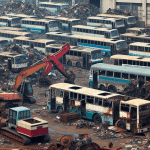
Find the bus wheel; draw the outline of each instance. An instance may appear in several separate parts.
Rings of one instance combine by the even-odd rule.
[[[72,62],[69,60],[67,63],[68,66],[72,66]]]
[[[117,123],[117,127],[124,129],[126,129],[126,125],[124,121],[122,120]]]
[[[78,62],[77,61],[76,66],[79,68],[81,68],[81,64]]]
[[[101,118],[99,114],[97,114],[93,117],[93,121],[96,123],[102,123],[102,122]]]
[[[112,85],[109,85],[108,90],[109,92],[116,93],[117,91],[116,87]]]
[[[106,91],[106,87],[102,84],[99,86],[99,90],[101,90]]]
[[[63,113],[63,109],[60,105],[57,109],[57,113],[63,114],[61,113]]]

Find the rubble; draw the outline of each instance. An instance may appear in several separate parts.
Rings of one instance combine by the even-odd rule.
[[[75,4],[77,5],[70,7],[72,8],[66,8],[61,10],[59,14],[63,17],[74,18],[80,19],[81,20],[81,24],[82,24],[86,25],[87,19],[87,17],[91,16],[95,16],[100,13],[99,10],[99,8],[95,7],[96,6],[89,3],[78,3],[80,4]]]

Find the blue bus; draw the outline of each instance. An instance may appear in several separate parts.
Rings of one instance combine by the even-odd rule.
[[[130,65],[126,64],[121,66],[117,65],[108,64],[102,63],[98,63],[91,66],[91,67],[89,79],[89,85],[90,87],[94,87],[94,84],[96,84],[98,89],[103,90],[109,90],[107,91],[116,93],[117,92],[122,93],[126,87],[130,86],[129,85],[132,81],[136,81],[139,79],[141,79],[144,83],[148,81],[150,81],[150,72],[149,67],[142,66]]]
[[[62,41],[62,44],[66,43],[70,43],[70,45],[74,45],[75,46],[79,45],[80,46],[84,46],[88,48],[100,48],[103,53],[103,55],[108,56],[108,57],[112,55],[119,54],[123,54],[128,55],[129,53],[128,49],[127,44],[124,40],[120,40],[105,38],[94,37],[81,35],[80,36],[78,35],[64,33],[58,32],[50,32],[45,34],[48,39],[53,39],[59,42],[60,44]]]

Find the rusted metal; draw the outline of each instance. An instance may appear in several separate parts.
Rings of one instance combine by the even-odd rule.
[[[108,129],[113,131],[117,133],[126,133],[127,131],[127,130],[117,127],[117,124],[114,125],[116,126],[112,126],[108,127]],[[116,122],[117,123],[120,121]]]
[[[75,112],[70,112],[72,113],[68,113],[62,114],[60,116],[60,122],[61,122],[65,123],[73,121],[80,119],[80,114]]]
[[[63,136],[60,140],[60,144],[65,147],[66,147],[73,142],[73,137],[69,135],[67,135]]]

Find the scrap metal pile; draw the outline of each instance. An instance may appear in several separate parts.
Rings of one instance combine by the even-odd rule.
[[[99,14],[99,8],[95,7],[96,6],[89,3],[80,3],[82,4],[78,3],[80,4],[76,4],[74,7],[62,9],[60,12],[60,14],[62,17],[75,18],[79,19],[81,20],[81,24],[82,24],[86,25],[87,17],[92,16],[97,16],[95,15]]]
[[[41,9],[36,5],[23,3],[22,5],[22,2],[12,2],[14,3],[9,3],[5,4],[1,7],[0,14],[1,15],[5,15],[5,12],[10,13],[22,14],[31,15],[35,15],[39,18],[42,18],[47,15],[52,15],[52,13],[46,9]]]

